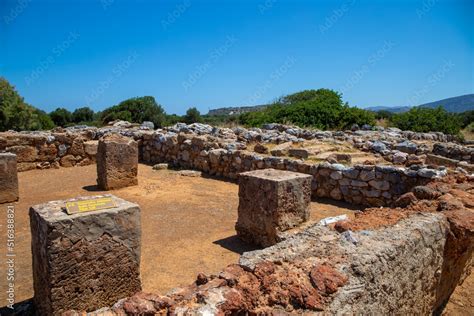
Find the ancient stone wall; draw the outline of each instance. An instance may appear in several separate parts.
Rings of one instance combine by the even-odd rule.
[[[259,169],[271,168],[292,171],[313,175],[312,188],[312,197],[325,197],[361,205],[374,206],[391,205],[403,194],[409,191],[415,186],[425,184],[435,177],[441,176],[445,173],[436,170],[423,168],[419,169],[388,166],[358,165],[349,167],[339,164],[322,163],[316,164],[296,159],[261,155],[241,149],[246,147],[242,144],[231,142],[227,143],[215,138],[190,134],[177,134],[145,133],[140,143],[142,160],[147,163],[153,163],[168,162],[180,167],[197,169],[213,175],[236,179],[239,173]]]
[[[409,167],[358,165],[348,167],[341,164],[315,163],[298,159],[294,157],[279,157],[260,154],[246,150],[248,143],[257,141],[278,143],[291,141],[299,142],[305,139],[317,139],[334,138],[352,142],[357,149],[361,143],[366,150],[386,152],[390,160],[398,153],[423,152],[428,149],[414,148],[412,143],[404,141],[402,137],[421,139],[448,140],[449,136],[438,133],[415,133],[388,130],[384,132],[370,131],[341,132],[319,131],[311,131],[274,124],[263,129],[235,129],[215,128],[202,124],[192,125],[179,124],[162,130],[154,131],[116,127],[72,129],[61,129],[50,132],[17,133],[13,132],[0,133],[0,150],[18,154],[18,170],[22,171],[36,168],[67,167],[94,163],[97,150],[97,140],[104,135],[111,133],[119,133],[134,139],[138,142],[140,161],[150,164],[164,162],[183,168],[192,168],[214,175],[237,180],[237,175],[242,172],[270,168],[292,171],[313,175],[312,197],[325,197],[357,204],[372,206],[391,205],[402,195],[417,185],[424,184],[432,178],[445,175],[445,171],[424,168],[418,163]],[[368,140],[374,137],[382,138],[385,143]],[[386,144],[390,143],[394,149],[388,150]]]
[[[474,148],[463,146],[457,144],[451,143],[437,143],[433,145],[433,151],[432,149],[433,154],[441,156],[460,161],[465,161],[471,164],[474,164]]]
[[[65,167],[70,167],[76,165],[86,165],[94,163],[97,146],[97,142],[92,140],[96,137],[95,132],[87,130],[77,132],[73,131],[25,133],[10,132],[0,133],[0,151],[5,151],[13,153],[17,155],[18,171],[24,171],[39,168],[39,169]]]

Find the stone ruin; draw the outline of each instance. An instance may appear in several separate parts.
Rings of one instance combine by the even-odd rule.
[[[137,173],[138,175],[138,144],[132,139],[116,134],[107,135],[99,140],[97,154],[96,158],[97,162],[97,181],[99,189],[108,190],[119,189],[121,188],[138,184]]]
[[[0,153],[0,204],[2,203],[13,202],[19,199],[18,179],[17,172],[17,158],[15,154],[9,153]]]
[[[276,244],[280,240],[279,234],[308,220],[309,216],[309,206],[311,195],[311,176],[293,172],[270,169],[263,169],[240,174],[239,179],[239,196],[238,219],[235,228],[238,236],[243,240],[247,242],[265,247]]]
[[[456,287],[471,272],[474,243],[474,180],[470,147],[446,143],[457,139],[438,133],[415,133],[395,130],[324,132],[272,124],[260,129],[224,129],[200,124],[178,125],[163,130],[129,129],[118,127],[57,130],[51,133],[0,133],[0,148],[18,155],[18,169],[41,168],[89,164],[97,160],[98,184],[107,190],[135,184],[137,160],[147,163],[167,163],[175,167],[196,169],[220,177],[239,180],[239,206],[236,233],[244,240],[267,248],[243,253],[238,264],[229,265],[216,275],[198,275],[194,283],[164,295],[140,292],[139,265],[139,211],[137,206],[122,200],[117,204],[124,205],[124,212],[109,210],[70,216],[60,210],[65,201],[52,202],[30,208],[36,309],[45,314],[89,315],[208,314],[258,314],[322,312],[326,314],[355,314],[367,311],[376,314],[418,314],[439,313]],[[328,226],[320,223],[307,223],[309,199],[322,197],[368,206],[353,219],[340,221]],[[339,144],[348,142],[355,149],[373,154],[387,163],[352,164],[345,155],[333,155],[323,162],[310,160],[313,154],[303,147],[308,140]],[[448,166],[440,165],[444,158],[453,161]],[[65,266],[71,257],[78,264]],[[116,279],[128,270],[127,279]],[[71,269],[77,270],[71,280]],[[104,265],[96,270],[97,262]]]
[[[114,304],[118,299],[132,295],[141,290],[140,271],[140,244],[141,228],[139,206],[111,195],[115,206],[108,209],[69,215],[64,210],[66,201],[54,201],[30,207],[31,244],[33,262],[34,300],[36,309],[40,315],[58,315],[70,309],[92,310]],[[87,200],[86,196],[78,200]]]

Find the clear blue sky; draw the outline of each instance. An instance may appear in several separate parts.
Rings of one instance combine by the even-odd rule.
[[[343,92],[343,99],[356,107],[413,105],[474,92],[474,1],[447,1],[435,0],[413,1],[364,1],[360,0],[330,1],[265,0],[257,1],[209,1],[187,0],[170,1],[86,0],[55,1],[25,0],[0,0],[0,76],[6,77],[19,91],[29,103],[49,112],[59,106],[71,109],[87,105],[98,111],[133,96],[152,95],[170,113],[182,114],[189,106],[196,106],[205,114],[209,108],[266,103],[279,96],[305,89],[330,88]]]

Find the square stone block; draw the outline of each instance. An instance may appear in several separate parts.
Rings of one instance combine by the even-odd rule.
[[[139,206],[108,194],[115,202],[115,207],[107,209],[69,215],[65,211],[66,201],[54,201],[30,207],[31,243],[33,266],[34,302],[39,315],[59,315],[63,312],[71,309],[89,311],[93,311],[105,306],[112,306],[117,300],[131,295],[141,290],[140,271],[140,249],[141,227]],[[88,199],[84,197],[75,200]]]
[[[0,153],[0,204],[5,203],[17,201],[19,198],[18,182],[17,169],[17,155],[10,153]]]
[[[271,169],[257,170],[239,174],[239,197],[238,218],[236,226],[237,235],[244,241],[266,247],[277,243],[279,239],[277,234],[305,222],[309,217],[309,206],[311,198],[311,186],[312,176],[300,173]]]
[[[107,190],[117,189],[130,186],[137,185],[138,183],[137,175],[138,171],[138,143],[130,138],[116,134],[112,134],[104,137],[99,141],[97,154],[96,158],[97,162],[97,181],[100,189]]]

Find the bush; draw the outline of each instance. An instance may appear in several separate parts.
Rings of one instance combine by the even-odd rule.
[[[14,87],[4,78],[0,77],[0,131],[13,130],[39,130],[50,129],[54,127],[54,124],[46,113],[24,102],[24,100],[18,93]]]
[[[111,107],[105,110],[101,113],[101,119],[103,123],[119,119],[135,123],[141,123],[144,121],[152,121],[156,127],[161,127],[164,125],[166,117],[163,108],[155,101],[154,97],[148,96],[140,97],[133,98],[123,101],[119,104]]]
[[[200,112],[194,107],[192,107],[188,109],[184,117],[183,118],[185,123],[189,124],[198,122],[202,122],[202,118]]]
[[[435,109],[431,108],[414,107],[407,112],[395,114],[391,119],[391,124],[403,130],[408,130],[416,132],[442,132],[446,134],[459,135],[461,128],[461,123],[459,117],[455,114],[449,113],[441,106]]]
[[[90,122],[94,120],[94,111],[88,107],[83,107],[75,110],[72,114],[72,121],[77,124],[77,123],[86,122]]]
[[[72,116],[71,112],[64,108],[57,108],[56,110],[52,111],[49,115],[54,123],[58,126],[60,126],[64,127],[71,123],[72,121]]]
[[[326,89],[321,89],[317,90],[308,90],[283,97],[275,104],[261,111],[244,113],[239,118],[240,123],[249,126],[259,126],[265,123],[288,123],[297,125],[303,127],[315,127],[321,129],[334,129],[347,128],[354,124],[369,124],[373,125],[375,121],[375,117],[373,113],[359,108],[350,107],[342,102],[341,95],[334,91]]]

